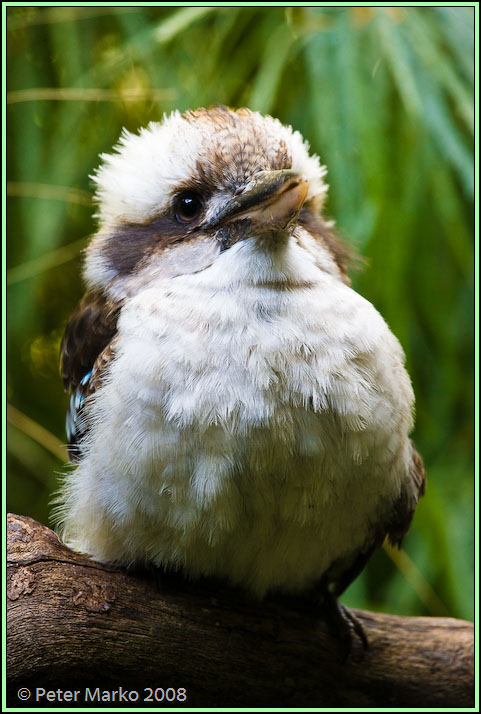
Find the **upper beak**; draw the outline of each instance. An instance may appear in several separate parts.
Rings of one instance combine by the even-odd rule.
[[[240,193],[229,201],[211,220],[211,224],[222,225],[238,219],[248,219],[254,228],[260,232],[269,232],[275,230],[287,231],[295,225],[300,211],[307,195],[309,185],[308,181],[291,169],[284,170],[263,171],[256,174]]]

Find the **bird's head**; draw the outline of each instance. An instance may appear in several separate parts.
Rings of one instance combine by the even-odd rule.
[[[273,252],[292,239],[303,246],[329,272],[343,274],[344,252],[319,216],[327,186],[324,182],[325,171],[316,155],[309,155],[308,146],[299,133],[275,119],[246,109],[232,110],[222,106],[183,113],[174,112],[161,123],[152,123],[136,135],[124,131],[113,154],[102,155],[103,163],[93,177],[97,187],[99,229],[87,250],[86,277],[91,286],[104,288],[118,298],[133,291],[132,285],[141,275],[147,284],[158,277],[173,277],[206,269],[222,254],[249,239]]]

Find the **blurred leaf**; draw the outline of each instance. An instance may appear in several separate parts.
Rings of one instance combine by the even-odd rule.
[[[110,102],[127,101],[138,101],[144,99],[150,99],[155,101],[167,99],[171,99],[175,96],[175,92],[170,89],[128,89],[121,91],[101,89],[77,88],[34,88],[14,91],[7,93],[7,104],[11,104],[19,102],[36,101],[91,101],[95,102],[104,101]]]
[[[413,561],[409,556],[406,551],[391,546],[385,542],[384,549],[388,556],[410,584],[431,615],[436,616],[448,616],[449,612]]]
[[[26,415],[22,413],[10,404],[7,404],[7,421],[11,424],[56,456],[62,463],[68,462],[68,455],[65,447],[50,433],[46,429]]]
[[[263,113],[269,113],[271,109],[282,78],[283,71],[289,56],[295,37],[289,26],[281,24],[273,30],[266,47],[261,62],[260,69],[253,84],[248,103],[248,107]]]
[[[78,258],[79,252],[86,247],[86,238],[83,238],[64,247],[51,251],[45,255],[11,268],[7,272],[7,285],[11,285],[34,277],[52,268],[63,264],[73,259]]]
[[[397,89],[407,112],[417,118],[422,112],[422,98],[418,88],[417,79],[412,66],[412,49],[410,45],[405,39],[404,35],[399,31],[399,27],[393,23],[385,13],[380,12],[377,17],[376,25],[379,35],[383,53],[391,71]]]
[[[202,7],[185,7],[177,11],[173,14],[169,16],[158,25],[154,31],[154,37],[160,43],[167,43],[174,39],[189,26],[193,23],[205,18],[205,17],[217,9],[213,6]]]
[[[78,189],[62,186],[54,186],[47,184],[9,181],[7,184],[7,196],[17,196],[43,198],[77,203],[91,207],[92,205],[92,197],[90,193]]]

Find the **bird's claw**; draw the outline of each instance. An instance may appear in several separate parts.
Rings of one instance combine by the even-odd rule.
[[[344,660],[347,660],[351,652],[353,643],[353,632],[358,636],[362,644],[363,650],[367,650],[369,647],[368,639],[362,624],[356,616],[346,607],[338,602],[337,598],[327,589],[322,604],[327,624],[333,633],[341,642],[343,646],[344,656]]]
[[[364,650],[367,650],[369,648],[369,644],[367,636],[363,626],[359,619],[346,607],[340,603],[337,604],[342,614],[342,617],[348,622],[348,626],[356,633],[361,641]],[[351,638],[351,646],[352,644],[352,636]]]

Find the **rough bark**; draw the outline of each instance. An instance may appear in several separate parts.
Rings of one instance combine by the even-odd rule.
[[[403,617],[355,610],[368,636],[370,647],[365,652],[356,637],[350,657],[344,662],[342,648],[311,605],[295,600],[273,599],[259,604],[248,600],[242,594],[210,581],[199,584],[187,583],[177,576],[163,576],[157,585],[149,576],[101,565],[67,549],[52,531],[28,517],[8,516],[8,704],[15,707],[64,706],[69,696],[65,691],[80,692],[69,706],[128,706],[157,707],[459,707],[474,706],[473,624],[449,618]],[[23,702],[18,698],[18,689],[27,687],[32,695]],[[48,700],[46,693],[36,702],[36,688],[54,692]],[[95,697],[91,703],[85,688]],[[182,687],[188,699],[183,701]]]

